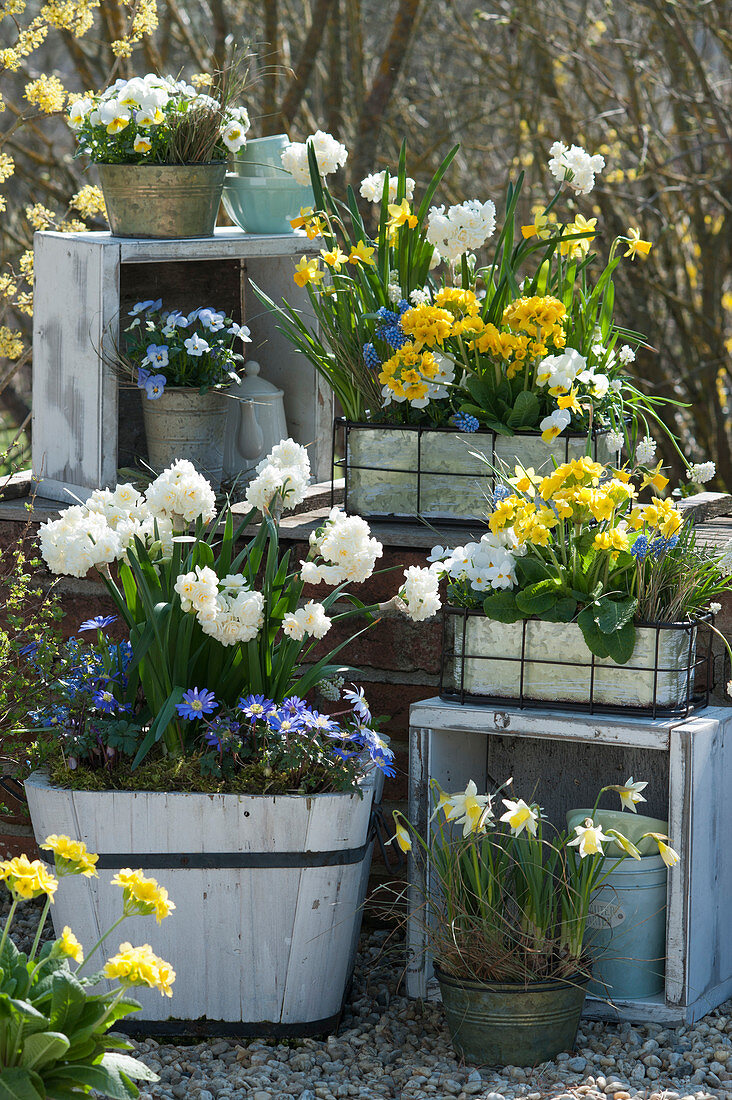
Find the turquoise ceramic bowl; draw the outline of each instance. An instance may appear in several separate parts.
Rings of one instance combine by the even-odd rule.
[[[246,144],[236,155],[237,172],[249,175],[273,175],[277,176],[282,174],[281,153],[290,143],[289,137],[285,134],[250,139]]]
[[[235,174],[227,174],[223,194],[223,202],[227,213],[238,226],[248,233],[266,235],[293,233],[290,220],[299,214],[301,207],[311,207],[315,204],[312,188],[298,184],[290,175],[282,179],[247,177]]]

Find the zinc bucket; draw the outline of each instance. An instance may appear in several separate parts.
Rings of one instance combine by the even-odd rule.
[[[142,393],[142,404],[149,463],[158,474],[178,459],[187,459],[218,489],[222,476],[224,432],[228,407],[227,398],[220,390],[210,390],[203,395],[195,388],[167,387],[160,398],[151,401]]]
[[[527,986],[511,983],[484,982],[455,978],[443,972],[435,965],[435,973],[439,983],[448,1027],[456,1054],[468,1062],[480,1065],[514,1066],[532,1066],[555,1058],[558,1053],[573,1050],[586,993],[586,977],[578,976],[570,981],[551,981],[531,983]]]
[[[605,829],[616,828],[638,846],[643,857],[639,860],[627,858],[613,871],[592,898],[584,943],[593,958],[592,978],[587,988],[588,995],[610,1000],[641,999],[663,993],[665,982],[667,867],[658,853],[655,840],[639,840],[644,832],[667,832],[667,823],[658,819],[600,810],[593,817]],[[592,813],[588,810],[577,810],[566,816],[571,829]],[[606,871],[616,862],[621,850],[608,845],[604,862]]]

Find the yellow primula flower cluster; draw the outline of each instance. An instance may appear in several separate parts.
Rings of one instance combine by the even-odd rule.
[[[525,364],[550,353],[564,348],[566,340],[563,324],[566,314],[566,309],[561,301],[551,296],[519,297],[505,308],[501,321],[502,329],[491,323],[478,326],[476,317],[468,319],[476,338],[469,346],[478,352],[507,363],[506,372],[510,380],[523,369]]]
[[[26,85],[24,95],[28,102],[38,107],[43,113],[50,114],[62,111],[65,105],[67,93],[59,79],[55,76],[44,75]]]
[[[119,886],[123,891],[123,903],[125,915],[147,915],[154,914],[159,924],[175,907],[174,903],[170,900],[166,889],[158,884],[155,879],[145,877],[141,870],[126,868],[119,871],[111,881],[112,885]]]
[[[670,499],[657,498],[651,503],[639,506],[633,509],[630,516],[630,522],[636,531],[645,528],[658,530],[663,537],[670,538],[678,532],[683,522],[683,517]]]
[[[29,861],[26,855],[21,855],[12,859],[0,862],[0,881],[4,881],[11,893],[25,900],[31,900],[45,893],[51,902],[58,885],[58,881],[50,872],[47,866],[39,860]]]
[[[419,351],[415,345],[404,345],[382,364],[379,380],[386,387],[399,399],[403,398],[409,401],[421,400],[427,395],[429,388],[426,380],[433,380],[440,371],[433,354],[429,351]]]
[[[67,875],[82,875],[86,877],[93,877],[97,875],[96,864],[98,860],[98,855],[89,853],[84,842],[71,840],[68,836],[52,834],[48,836],[40,847],[44,850],[52,851],[54,855],[56,874],[60,877]]]
[[[453,315],[449,310],[428,304],[423,304],[408,310],[401,316],[401,324],[403,332],[414,340],[414,346],[416,350],[421,350],[425,345],[429,348],[442,344],[452,334],[453,320]]]
[[[80,964],[84,962],[84,954],[82,946],[77,938],[69,926],[65,926],[61,936],[57,942],[58,948],[63,955],[73,959]]]
[[[157,989],[165,996],[172,997],[172,986],[176,976],[169,964],[154,954],[149,944],[134,948],[129,942],[120,944],[119,952],[108,960],[103,971],[107,978],[118,980],[124,986],[146,986]]]
[[[441,309],[448,310],[459,318],[474,317],[479,314],[480,308],[476,296],[472,291],[454,287],[444,287],[435,294],[434,304]]]
[[[106,208],[103,193],[99,187],[92,185],[86,185],[75,194],[71,200],[70,205],[74,208],[84,217],[94,217],[95,215],[102,214],[106,215]]]

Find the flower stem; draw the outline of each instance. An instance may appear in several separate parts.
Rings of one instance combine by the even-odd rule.
[[[52,899],[48,896],[43,910],[41,916],[29,958],[29,962],[33,960],[39,945],[42,932],[46,922]]]
[[[105,933],[95,944],[80,966],[78,972],[85,967],[89,960],[102,944],[119,925],[127,918],[128,914],[124,913]]]

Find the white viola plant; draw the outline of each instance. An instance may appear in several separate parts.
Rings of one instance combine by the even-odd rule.
[[[635,844],[628,836],[629,829],[608,828],[598,807],[603,792],[617,792],[623,808],[635,812],[647,784],[629,778],[625,784],[604,786],[582,822],[570,829],[558,829],[537,803],[514,794],[511,780],[482,795],[472,779],[461,793],[450,794],[433,784],[434,807],[428,836],[423,835],[402,814],[395,810],[396,843],[425,868],[424,926],[430,949],[442,971],[457,978],[524,983],[539,980],[575,979],[590,969],[591,959],[585,939],[592,898],[624,860],[658,852],[669,869],[680,860],[665,834],[633,829]]]
[[[225,160],[229,154],[238,152],[245,144],[250,122],[247,109],[229,102],[230,92],[213,89],[215,95],[209,95],[183,80],[149,73],[129,80],[119,78],[109,87],[98,93],[88,92],[76,98],[70,107],[67,120],[78,141],[77,156],[85,155],[95,162],[111,164],[151,164],[204,163]],[[182,145],[183,128],[189,136],[193,127],[200,140]]]
[[[320,717],[304,699],[309,693],[349,668],[335,661],[355,636],[341,625],[353,615],[366,619],[357,634],[376,621],[375,612],[400,611],[419,621],[439,608],[436,580],[428,570],[407,569],[402,591],[386,604],[366,605],[348,589],[370,579],[383,550],[363,520],[334,509],[311,538],[307,558],[295,564],[290,550],[281,552],[279,534],[280,513],[302,501],[311,475],[306,449],[289,439],[279,443],[261,463],[245,497],[248,511],[237,526],[230,507],[217,514],[214,491],[189,462],[181,459],[155,479],[143,494],[128,484],[94,492],[84,505],[76,505],[40,528],[41,555],[53,573],[81,577],[94,567],[99,572],[129,633],[131,658],[125,662],[123,683],[107,693],[122,717],[134,710],[141,732],[131,760],[133,771],[151,752],[175,757],[207,750],[208,767],[225,772],[232,755],[262,769],[270,766],[274,742],[281,753],[292,748],[291,734],[307,725],[313,734],[306,762],[317,770],[321,783],[334,783],[329,767],[355,778],[365,755],[378,767],[388,767],[390,753],[377,733],[361,694],[353,697],[353,715],[334,721]],[[307,767],[288,758],[292,775],[307,786]],[[306,585],[327,588],[322,598],[307,598]],[[320,643],[336,625],[337,640],[330,648]],[[258,531],[247,539],[247,528],[259,517]]]
[[[148,400],[157,400],[163,395],[166,385],[197,389],[203,394],[215,387],[239,382],[238,366],[243,362],[243,356],[235,350],[238,341],[251,343],[249,329],[213,307],[198,307],[187,313],[162,308],[162,299],[138,301],[128,313],[132,320],[124,331],[124,347],[116,364],[123,377],[132,379]]]

